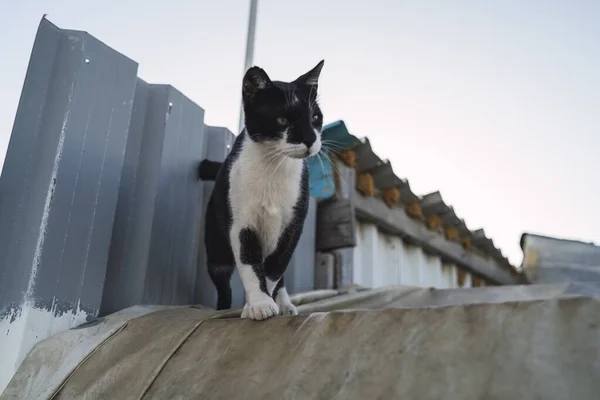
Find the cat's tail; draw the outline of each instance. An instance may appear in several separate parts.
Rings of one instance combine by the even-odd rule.
[[[213,181],[215,180],[220,169],[223,163],[219,162],[212,161],[205,159],[200,162],[198,169],[198,179],[204,181]]]

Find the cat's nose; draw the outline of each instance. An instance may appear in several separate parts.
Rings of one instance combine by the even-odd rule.
[[[308,139],[306,139],[302,142],[307,146],[308,150],[314,143],[316,139],[317,138],[312,138]]]

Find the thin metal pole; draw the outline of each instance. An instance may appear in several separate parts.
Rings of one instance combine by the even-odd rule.
[[[254,50],[255,38],[256,24],[257,14],[258,0],[250,0],[250,6],[248,26],[246,48],[245,60],[244,69],[244,73],[252,66]],[[241,132],[244,127],[244,122],[243,103],[240,104],[239,126],[238,133]]]

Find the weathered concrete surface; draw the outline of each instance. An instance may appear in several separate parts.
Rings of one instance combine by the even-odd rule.
[[[111,315],[97,325],[79,329],[89,331],[86,341],[92,336],[102,336],[95,350],[83,349],[69,337],[73,331],[58,335],[37,345],[25,361],[0,399],[19,398],[47,399],[54,394],[56,399],[127,399],[131,398],[156,399],[192,398],[197,399],[366,399],[416,398],[473,399],[597,399],[600,392],[600,298],[575,296],[548,287],[527,299],[502,302],[502,292],[496,292],[493,302],[478,303],[486,289],[473,290],[470,302],[467,292],[461,294],[460,305],[328,312],[292,317],[279,317],[261,322],[222,318],[226,313],[190,308],[163,309],[124,322]],[[362,307],[378,307],[371,297]],[[426,292],[398,288],[397,292],[411,293]],[[81,360],[76,368],[72,363],[76,352]],[[530,299],[544,297],[539,293],[550,293],[551,299]],[[69,368],[62,367],[66,360],[72,360]],[[61,374],[48,374],[62,368]]]
[[[543,300],[558,298],[565,298],[581,296],[600,297],[600,282],[575,282],[550,285],[533,285],[503,286],[457,289],[426,289],[404,286],[392,286],[371,290],[342,292],[328,291],[316,291],[312,293],[306,293],[292,299],[302,303],[298,307],[299,312],[305,314],[338,310],[361,309],[410,308],[438,306],[453,306],[471,304],[484,304],[522,301]],[[229,313],[239,316],[239,311]]]

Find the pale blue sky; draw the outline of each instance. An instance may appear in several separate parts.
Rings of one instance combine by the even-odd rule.
[[[326,123],[343,118],[354,135],[369,137],[378,155],[391,160],[397,174],[408,179],[417,195],[438,190],[472,229],[483,227],[515,264],[520,263],[519,236],[525,231],[600,242],[600,188],[600,159],[600,1],[564,0],[461,1],[339,0],[259,0],[255,64],[263,66],[274,79],[292,79],[325,58],[320,89]],[[37,25],[44,12],[59,27],[85,30],[140,63],[139,75],[147,81],[174,85],[206,109],[206,123],[237,129],[248,7],[247,0],[180,0],[162,1],[0,0],[0,163],[4,157]]]

